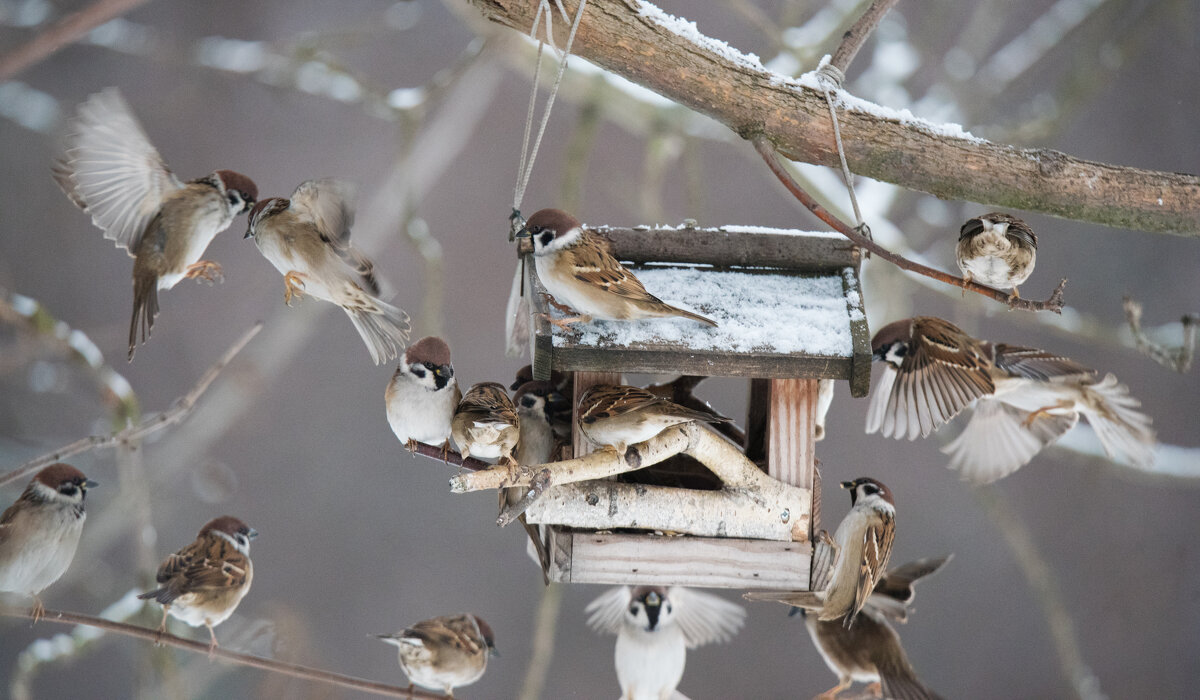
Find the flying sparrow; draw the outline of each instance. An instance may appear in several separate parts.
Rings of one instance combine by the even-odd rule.
[[[476,615],[461,614],[434,618],[420,622],[395,634],[375,635],[385,642],[398,646],[399,664],[411,683],[452,696],[454,688],[469,685],[479,680],[485,672],[489,656],[495,655],[494,634],[489,625]]]
[[[448,445],[452,418],[462,395],[454,375],[449,346],[441,338],[430,336],[421,339],[408,348],[385,390],[386,413],[389,424],[399,440],[410,450],[414,450],[417,442]]]
[[[39,596],[40,592],[61,577],[73,560],[86,516],[84,505],[87,489],[98,485],[75,468],[62,462],[44,468],[37,473],[17,500],[0,515],[0,591],[19,593],[31,596],[34,601],[32,615],[34,623],[44,615],[44,607]]]
[[[666,700],[672,696],[683,675],[687,649],[731,639],[744,624],[745,610],[740,606],[713,595],[679,586],[668,587],[644,586],[634,588],[619,586],[609,590],[587,605],[588,625],[598,632],[617,635],[615,665],[623,700]]]
[[[874,359],[884,363],[884,372],[870,400],[866,425],[867,434],[879,431],[886,437],[925,437],[971,405],[975,411],[961,434],[941,450],[951,456],[950,466],[963,472],[963,477],[976,482],[992,482],[1018,469],[1076,424],[1080,414],[1086,416],[1110,458],[1122,458],[1143,469],[1153,464],[1155,438],[1150,418],[1135,409],[1141,405],[1111,373],[1098,380],[1096,372],[1068,358],[1045,351],[974,339],[949,322],[935,317],[916,317],[892,323],[879,330],[872,341]]]
[[[354,247],[350,240],[350,228],[353,224],[355,191],[351,184],[335,179],[308,180],[300,184],[290,198],[269,198],[258,202],[251,211],[245,238],[253,238],[262,254],[285,278],[285,304],[306,293],[339,306],[347,313],[377,365],[394,358],[403,350],[409,336],[408,316],[404,311],[381,300],[379,286],[373,271],[373,263]]]
[[[746,599],[775,601],[816,611],[820,621],[841,620],[844,627],[850,627],[885,571],[895,536],[895,505],[891,491],[883,484],[871,477],[841,483],[842,488],[850,489],[852,507],[837,528],[832,543],[824,539],[814,547],[814,572],[812,592],[751,592],[744,595]],[[831,558],[826,577],[821,576],[823,558]]]
[[[230,617],[250,588],[253,572],[249,555],[250,541],[259,533],[233,516],[221,516],[210,521],[202,527],[195,541],[165,559],[157,571],[156,578],[159,588],[139,595],[139,599],[152,599],[163,605],[163,615],[158,633],[165,633],[168,614],[194,627],[204,625],[211,634],[210,653],[218,646],[213,628]]]
[[[598,384],[591,387],[580,397],[578,411],[578,424],[581,431],[591,442],[599,446],[611,446],[621,455],[625,454],[628,445],[642,442],[657,435],[668,427],[692,421],[713,422],[725,422],[731,419],[681,406],[639,387]]]
[[[1031,228],[1020,219],[1011,215],[997,212],[970,219],[962,226],[956,247],[956,261],[964,277],[964,294],[967,281],[976,281],[998,289],[1011,288],[1013,297],[1019,297],[1017,286],[1025,281],[1033,271],[1036,260],[1037,236]]]
[[[612,255],[604,241],[588,231],[571,215],[556,209],[544,209],[532,214],[523,229],[532,237],[537,275],[543,285],[558,302],[561,311],[571,307],[580,315],[564,319],[548,319],[554,324],[564,328],[575,322],[586,322],[594,318],[606,320],[628,320],[680,316],[715,327],[718,323],[703,316],[667,304],[648,292],[640,281]]]
[[[132,361],[140,331],[141,343],[147,341],[159,309],[157,291],[171,288],[186,277],[211,282],[221,276],[219,264],[201,258],[214,236],[228,227],[236,216],[249,210],[258,195],[254,181],[232,170],[220,170],[183,184],[175,177],[157,152],[119,91],[113,87],[93,95],[78,107],[66,151],[53,166],[54,179],[73,202],[91,216],[94,224],[135,259],[133,270],[134,303],[130,329],[128,359]]]
[[[464,459],[470,456],[485,459],[498,459],[515,468],[518,463],[514,455],[520,433],[519,418],[516,408],[502,385],[495,382],[484,382],[473,385],[459,402],[451,422],[451,434]]]

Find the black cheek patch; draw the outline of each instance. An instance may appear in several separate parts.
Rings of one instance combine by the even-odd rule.
[[[547,231],[542,233],[539,237],[542,246],[548,246],[554,239],[554,233]]]

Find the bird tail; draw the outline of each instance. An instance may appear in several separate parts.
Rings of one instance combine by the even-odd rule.
[[[1156,437],[1149,417],[1138,410],[1142,402],[1129,395],[1127,386],[1119,383],[1114,375],[1109,373],[1099,382],[1083,387],[1085,394],[1082,410],[1110,458],[1126,460],[1135,467],[1147,469],[1154,465]]]
[[[373,297],[367,297],[370,303],[343,307],[368,348],[372,359],[377,365],[397,357],[405,348],[410,336],[409,315],[401,309]]]
[[[662,305],[669,311],[669,315],[679,316],[700,322],[713,327],[718,327],[718,323],[704,316],[673,306],[666,304]]]
[[[134,299],[129,338],[128,361],[132,361],[134,356],[140,329],[140,339],[143,344],[150,337],[154,321],[159,311],[159,307],[157,295],[157,277],[152,274],[134,275],[133,283],[134,289]]]
[[[163,605],[167,605],[173,602],[178,596],[168,587],[162,587],[136,596],[143,600],[154,600]]]

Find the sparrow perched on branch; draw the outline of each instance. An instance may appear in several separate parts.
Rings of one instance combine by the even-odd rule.
[[[1017,286],[1025,281],[1033,271],[1036,260],[1037,237],[1033,230],[1020,219],[1011,215],[995,212],[970,219],[962,226],[956,247],[956,260],[966,282],[975,281],[998,289],[1011,288],[1013,297],[1019,297]]]
[[[574,377],[573,373],[564,373],[557,370],[552,370],[549,382],[556,391],[547,395],[546,410],[549,422],[557,439],[561,441],[569,441],[571,437],[571,428],[573,417],[573,389]],[[517,373],[514,381],[509,388],[513,391],[518,391],[525,383],[533,381],[532,365],[524,365]]]
[[[161,158],[117,88],[110,88],[93,95],[78,107],[65,154],[53,166],[54,179],[73,202],[91,216],[94,224],[135,259],[133,270],[134,303],[129,338],[128,360],[132,361],[140,332],[141,343],[148,339],[159,310],[157,291],[172,288],[185,277],[211,282],[221,277],[220,264],[200,259],[212,239],[231,224],[234,218],[250,209],[258,195],[254,181],[232,170],[219,170],[185,184],[179,181]]]
[[[612,255],[604,241],[585,229],[579,221],[569,214],[558,209],[544,209],[532,214],[523,230],[532,237],[537,275],[541,282],[558,303],[560,310],[573,310],[580,315],[563,319],[549,318],[550,322],[564,328],[575,322],[586,322],[594,318],[606,320],[631,320],[677,316],[694,320],[714,327],[718,325],[715,321],[695,313],[667,304],[647,291],[639,280]]]
[[[895,536],[895,505],[892,493],[885,485],[871,477],[841,483],[842,488],[849,489],[853,506],[838,526],[832,542],[827,541],[828,535],[814,547],[813,570],[824,575],[813,577],[812,591],[780,592],[751,592],[744,595],[746,599],[779,602],[815,611],[820,621],[840,620],[845,627],[850,627],[886,570]]]
[[[388,422],[397,437],[411,451],[418,442],[435,445],[448,443],[451,430],[451,421],[461,397],[451,362],[450,348],[442,338],[430,336],[417,341],[406,350],[385,391],[385,403]]]
[[[410,332],[408,313],[379,299],[380,288],[373,271],[373,263],[351,244],[350,231],[354,217],[355,187],[349,183],[331,178],[300,183],[290,199],[270,198],[258,202],[251,211],[245,238],[253,238],[260,251],[285,278],[285,304],[306,293],[339,306],[347,313],[377,365],[394,358],[405,348]]]
[[[578,424],[581,431],[591,442],[599,446],[609,446],[617,450],[618,454],[624,455],[628,445],[642,442],[657,435],[668,427],[692,421],[713,422],[725,422],[731,420],[714,414],[683,407],[639,387],[599,384],[591,387],[580,397],[578,409]]]
[[[495,382],[484,382],[473,385],[459,402],[451,423],[451,434],[463,458],[471,456],[482,459],[498,459],[512,467],[516,467],[518,463],[514,455],[520,432],[519,419],[516,408],[502,385]]]
[[[489,656],[496,654],[493,631],[487,623],[476,615],[461,614],[434,618],[420,622],[395,634],[375,635],[380,639],[397,647],[400,667],[413,684],[452,696],[454,687],[467,686],[479,680],[485,672]]]
[[[892,323],[878,330],[872,342],[874,360],[884,362],[884,370],[870,400],[865,432],[880,432],[886,437],[925,437],[971,405],[975,412],[961,434],[941,450],[951,456],[950,466],[961,471],[965,479],[982,483],[994,481],[1018,469],[1076,424],[1080,414],[1086,416],[1110,458],[1127,460],[1138,468],[1148,468],[1154,461],[1155,436],[1150,418],[1135,409],[1141,405],[1111,373],[1098,380],[1095,371],[1065,357],[1037,349],[976,340],[948,321],[932,317],[916,317]]]
[[[84,503],[87,490],[97,485],[76,468],[63,463],[56,463],[44,468],[37,473],[17,500],[0,515],[0,591],[19,593],[33,597],[32,617],[35,622],[44,615],[44,607],[39,596],[40,592],[60,578],[73,560],[86,518]]]
[[[249,555],[250,541],[259,534],[239,519],[231,516],[221,516],[210,521],[202,527],[195,541],[165,559],[157,571],[156,578],[159,588],[139,595],[139,599],[153,599],[164,607],[159,633],[165,632],[168,614],[194,627],[204,625],[211,634],[210,653],[218,646],[213,628],[230,617],[250,588],[253,572]]]
[[[683,675],[687,649],[715,642],[725,642],[734,636],[744,623],[745,609],[714,595],[678,586],[666,588],[657,586],[619,586],[609,590],[587,605],[588,625],[598,632],[617,635],[615,664],[623,700],[666,700],[672,696]]]

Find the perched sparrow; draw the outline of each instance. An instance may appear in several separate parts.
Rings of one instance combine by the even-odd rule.
[[[841,620],[845,627],[849,628],[886,569],[895,535],[895,505],[890,489],[873,478],[861,478],[840,484],[850,491],[852,507],[837,528],[833,543],[814,547],[814,574],[820,574],[821,549],[833,556],[827,587],[818,581],[819,576],[815,575],[812,592],[752,592],[744,595],[748,600],[769,600],[817,611],[819,621]]]
[[[464,459],[470,456],[485,459],[498,458],[514,468],[518,463],[513,453],[519,441],[520,430],[518,412],[501,384],[494,382],[484,382],[473,385],[459,402],[451,423],[451,434]]]
[[[687,649],[731,639],[744,624],[745,610],[740,606],[713,595],[678,586],[668,588],[645,586],[634,588],[619,586],[604,593],[587,606],[588,625],[598,632],[616,634],[615,665],[623,700],[666,700],[672,696],[683,675]]]
[[[159,629],[160,634],[165,632],[168,614],[194,627],[205,625],[210,633],[210,652],[218,646],[213,628],[230,617],[250,588],[253,572],[249,554],[250,540],[259,534],[240,520],[231,516],[223,516],[212,520],[202,527],[195,541],[168,557],[159,567],[155,578],[160,588],[139,595],[139,599],[152,599],[163,605],[163,616]]]
[[[347,313],[363,340],[376,364],[395,358],[409,339],[408,315],[402,310],[379,299],[380,289],[373,271],[373,263],[350,244],[350,228],[353,223],[354,187],[348,183],[334,179],[306,180],[298,186],[290,199],[270,198],[258,202],[251,211],[245,238],[253,238],[262,254],[285,278],[285,303],[306,293],[339,306]]]
[[[641,388],[598,384],[588,389],[579,400],[578,425],[584,435],[596,445],[613,447],[623,456],[629,444],[640,443],[657,435],[668,427],[692,421],[723,422],[730,420],[713,414],[683,407]]]
[[[476,615],[460,614],[435,618],[420,622],[395,634],[375,635],[380,639],[398,647],[399,664],[411,683],[440,692],[452,697],[454,688],[469,685],[480,679],[485,672],[489,656],[495,654],[494,635],[489,625]]]
[[[0,591],[20,593],[34,598],[33,617],[35,623],[45,613],[39,596],[40,592],[61,577],[73,560],[86,516],[84,505],[87,489],[98,485],[75,468],[61,462],[44,468],[36,474],[19,498],[0,515]]]
[[[856,682],[871,683],[876,695],[903,700],[924,700],[938,697],[922,684],[905,653],[898,635],[885,618],[906,621],[915,581],[936,571],[947,561],[948,557],[920,560],[888,571],[876,587],[854,624],[848,628],[837,621],[821,621],[815,615],[805,614],[806,627],[815,646],[828,666],[839,678],[838,685],[817,697],[832,699]]]
[[[173,288],[181,279],[192,278],[210,281],[220,277],[221,268],[217,263],[200,259],[215,235],[228,227],[236,216],[249,210],[257,196],[257,187],[250,178],[230,170],[220,170],[184,184],[177,179],[159,155],[118,90],[110,87],[80,104],[66,152],[53,166],[54,178],[69,198],[89,215],[106,236],[134,257],[133,277],[134,301],[130,330],[128,359],[133,358],[139,330],[143,344],[149,336],[158,310],[157,290]]]
[[[532,214],[524,229],[532,236],[536,269],[540,281],[559,303],[573,308],[580,316],[564,319],[549,319],[556,325],[566,327],[575,322],[585,322],[595,318],[606,320],[628,320],[680,316],[713,326],[718,324],[705,317],[667,304],[645,290],[641,282],[613,256],[604,242],[583,228],[581,223],[571,215],[556,209],[544,209]]]
[[[388,422],[399,440],[412,451],[418,441],[434,445],[448,443],[451,429],[451,420],[462,395],[454,375],[449,346],[441,338],[430,336],[421,339],[408,348],[386,388],[385,399]]]
[[[571,427],[573,416],[573,389],[574,375],[556,370],[552,370],[549,382],[556,391],[547,395],[546,410],[549,422],[557,439],[564,441],[569,441],[571,436]],[[525,365],[517,372],[515,381],[508,387],[513,391],[519,390],[525,383],[533,381],[532,365]]]
[[[951,456],[950,467],[961,470],[964,477],[976,482],[991,482],[1015,471],[1076,424],[1080,414],[1086,416],[1109,456],[1126,460],[1143,469],[1153,464],[1155,437],[1149,418],[1135,409],[1141,405],[1111,373],[1098,381],[1095,371],[1069,359],[1041,350],[976,340],[945,320],[932,317],[916,317],[888,324],[877,332],[872,342],[874,359],[885,363],[884,372],[871,397],[866,424],[867,434],[879,431],[886,437],[925,437],[971,405],[975,412],[961,434],[941,450]]]
[[[1029,226],[1016,217],[1001,213],[990,213],[969,220],[962,226],[956,247],[956,260],[966,282],[976,281],[998,289],[1011,288],[1013,297],[1019,297],[1017,286],[1025,281],[1033,271],[1036,260],[1037,236]]]
[[[516,458],[519,464],[528,466],[544,464],[553,461],[557,445],[556,432],[550,420],[558,420],[560,415],[554,408],[570,402],[565,400],[550,381],[530,381],[522,385],[514,395],[513,399],[519,418],[519,438],[516,450]]]

